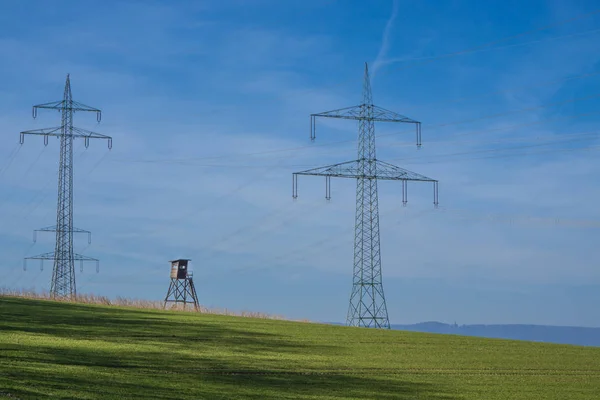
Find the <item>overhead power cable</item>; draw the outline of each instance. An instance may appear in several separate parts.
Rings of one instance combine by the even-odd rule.
[[[595,130],[580,133],[559,135],[543,139],[539,137],[528,138],[522,138],[523,141],[539,141],[536,143],[518,146],[490,148],[461,152],[457,153],[435,154],[416,157],[391,158],[390,160],[397,161],[408,161],[425,157],[437,158],[444,157],[449,157],[484,153],[508,151],[546,146],[554,144],[579,142],[596,138],[600,135],[600,131]],[[280,163],[271,165],[251,164],[204,164],[182,161],[177,164],[196,166],[196,167],[233,168],[266,168],[274,169],[304,167],[310,167],[310,164],[285,164]],[[431,143],[444,143],[445,141],[434,142]],[[281,159],[288,160],[289,156]]]
[[[136,160],[128,159],[113,159],[114,162],[131,163],[152,163],[177,164],[194,161],[235,157],[259,155],[302,150],[317,147],[323,147],[337,144],[357,142],[355,138],[349,140],[330,142],[323,144],[318,144],[279,149],[257,152],[216,156],[196,157],[173,159]],[[426,125],[427,129],[434,128],[440,128],[472,122],[490,119],[511,114],[542,109],[549,107],[593,99],[600,98],[600,93],[590,95],[549,103],[543,105],[520,108],[500,113],[490,114],[479,117],[468,119],[436,124]],[[412,130],[402,130],[389,133],[376,135],[377,138],[393,136],[405,133],[412,133]],[[449,137],[469,135],[473,134],[473,131],[468,133],[463,133],[455,134]],[[541,123],[539,122],[528,122],[517,126],[524,126],[528,124]],[[597,112],[581,114],[580,116],[592,115]],[[494,128],[500,130],[508,128],[506,128]],[[481,133],[486,131],[477,131]]]
[[[13,149],[7,158],[7,162],[6,165],[1,168],[0,169],[0,177],[3,175],[10,166],[16,157],[22,147],[18,143]]]

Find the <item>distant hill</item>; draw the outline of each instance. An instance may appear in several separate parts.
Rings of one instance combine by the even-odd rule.
[[[392,324],[391,328],[397,330],[459,335],[520,340],[542,342],[588,346],[596,346],[600,347],[600,328],[556,326],[512,324],[504,325],[467,325],[447,324],[433,321],[407,325]]]

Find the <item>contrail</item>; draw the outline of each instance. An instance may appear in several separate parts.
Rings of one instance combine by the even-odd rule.
[[[378,53],[371,70],[371,80],[373,80],[375,76],[377,70],[384,62],[384,58],[388,50],[389,44],[389,36],[398,13],[399,4],[397,0],[393,0],[393,6],[392,13],[386,24],[383,34],[381,45]]]

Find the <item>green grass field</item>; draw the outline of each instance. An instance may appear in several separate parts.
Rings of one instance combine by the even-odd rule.
[[[91,399],[102,398],[127,399],[431,399],[555,399],[600,399],[600,348],[595,348],[356,328],[273,320],[89,305],[5,297],[0,297],[0,397],[24,399],[63,398]]]

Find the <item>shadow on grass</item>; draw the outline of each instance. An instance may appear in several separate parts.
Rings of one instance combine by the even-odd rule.
[[[65,352],[61,351],[53,355],[55,367],[33,372],[39,365],[39,360],[21,359],[31,367],[14,369],[0,375],[2,386],[10,388],[9,392],[17,398],[25,399],[57,397],[61,398],[192,399],[292,399],[315,398],[344,399],[458,399],[439,386],[429,383],[404,381],[391,374],[372,374],[367,371],[340,372],[323,370],[285,370],[238,367],[236,363],[171,356],[165,357],[163,353],[153,355],[152,359],[160,362],[152,366],[132,366],[140,355],[124,354],[120,357],[129,360],[127,366],[108,359],[100,360],[93,357],[86,362],[94,367],[86,370],[75,368],[79,363],[73,361],[90,355],[71,351]],[[69,365],[65,370],[59,365]],[[147,357],[138,360],[148,362]]]
[[[341,351],[338,345],[322,345],[298,338],[269,333],[246,331],[215,322],[203,323],[201,318],[190,318],[191,322],[182,322],[183,317],[139,310],[124,310],[30,300],[0,298],[0,341],[3,351],[0,360],[0,395],[9,393],[19,399],[56,397],[60,398],[171,399],[298,399],[306,398],[409,399],[456,399],[444,388],[430,383],[405,381],[391,369],[386,372],[352,369],[340,370],[336,357]],[[2,334],[24,332],[50,334],[51,342],[37,343],[30,341],[9,345],[2,342]],[[84,341],[70,346],[64,339],[79,339]],[[102,346],[107,342],[125,345],[120,347]],[[252,326],[250,319],[245,324]]]
[[[307,351],[302,343],[297,344],[279,335],[233,328],[217,322],[203,322],[202,314],[175,313],[124,309],[86,305],[14,298],[0,298],[0,314],[3,318],[0,322],[3,331],[26,332],[80,340],[98,340],[133,344],[137,343],[144,344],[155,342],[165,345],[185,346],[218,344],[233,349],[238,348],[246,353],[269,351],[277,343],[277,351]],[[318,352],[324,350],[314,347],[313,351]],[[215,319],[213,315],[208,315],[209,319]],[[265,339],[270,339],[266,346]]]

